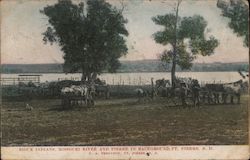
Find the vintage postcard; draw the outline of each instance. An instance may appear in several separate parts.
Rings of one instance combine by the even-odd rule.
[[[62,160],[95,160],[99,159],[112,160],[146,160],[199,159],[235,159],[244,160],[249,159],[249,35],[249,5],[247,0],[1,0],[1,77],[1,160]]]

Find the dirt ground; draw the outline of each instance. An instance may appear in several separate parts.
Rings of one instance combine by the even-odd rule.
[[[158,98],[152,101],[142,102],[137,102],[137,99],[120,99],[98,100],[95,106],[90,108],[82,107],[76,107],[70,110],[61,110],[61,102],[59,99],[37,100],[32,100],[28,102],[34,108],[31,112],[24,109],[27,102],[4,102],[1,109],[2,129],[2,145],[7,146],[32,145],[207,145],[244,144],[248,144],[248,97],[243,95],[240,105],[204,105],[200,108],[186,108],[170,106],[165,98]]]

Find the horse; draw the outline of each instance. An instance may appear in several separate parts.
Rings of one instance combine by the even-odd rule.
[[[95,94],[100,97],[100,96],[104,95],[106,99],[109,99],[110,97],[110,86],[105,84],[106,85],[103,85],[95,84]]]
[[[166,87],[170,85],[170,81],[169,80],[165,80],[164,78],[162,79],[160,79],[155,81],[156,87],[156,88],[161,86]]]
[[[92,88],[85,85],[75,86],[77,85],[72,85],[69,87],[63,87],[61,90],[61,94],[63,97],[63,105],[65,105],[65,103],[71,105],[71,101],[74,100],[76,100],[72,102],[77,102],[77,104],[80,98],[80,103],[84,100],[86,105],[88,105],[89,101],[93,104]]]
[[[176,107],[177,103],[181,101],[181,103],[183,107],[187,106],[186,97],[187,99],[189,92],[190,94],[190,90],[187,86],[187,84],[183,83],[178,84],[176,87],[172,88],[174,87],[169,87],[168,91],[168,95],[167,97],[169,101],[173,102]]]
[[[191,89],[193,104],[194,102],[194,106],[195,108],[197,104],[199,108],[200,104],[200,92],[201,88],[199,84],[198,80],[192,80],[191,83],[191,88],[189,89]]]
[[[187,101],[186,103],[187,98],[191,98],[192,102],[193,102],[193,106],[195,107],[200,105],[200,92],[201,88],[199,84],[198,80],[189,78],[178,78],[176,81],[175,87],[174,90],[172,88],[172,93],[171,93],[173,96],[178,98],[181,99],[182,105],[183,107],[187,106]]]
[[[138,102],[141,102],[141,99],[144,98],[148,98],[150,94],[149,91],[145,90],[144,90],[141,88],[137,88],[134,90],[137,95],[138,98]]]
[[[240,98],[243,86],[243,82],[244,81],[240,80],[239,81],[231,83],[223,84],[224,89],[226,93],[227,94],[231,95],[231,103],[234,103],[234,96],[238,97],[237,98],[237,102],[239,105],[240,101]]]
[[[222,97],[222,100],[225,104],[226,98],[225,92],[223,84],[205,84],[204,88],[201,89],[203,89],[202,93],[203,93],[202,95],[203,103],[205,103],[206,98],[209,104],[214,103],[212,104],[217,104],[221,103],[220,96]]]
[[[169,96],[169,94],[171,87],[170,82],[169,80],[165,80],[164,78],[162,79],[156,80],[155,84],[156,83],[155,87],[156,89],[156,94],[159,95],[159,94],[164,97]]]

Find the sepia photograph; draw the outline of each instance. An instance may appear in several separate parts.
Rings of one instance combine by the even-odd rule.
[[[117,159],[121,160],[150,159],[160,160],[173,159],[249,159],[249,12],[249,4],[247,0],[0,0],[1,18],[0,24],[1,34],[0,48],[1,58],[1,72],[0,77],[1,91],[1,160],[28,159]]]

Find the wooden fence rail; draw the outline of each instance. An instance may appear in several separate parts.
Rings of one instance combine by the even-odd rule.
[[[35,84],[39,84],[40,82],[40,75],[21,75],[17,77],[1,77],[0,82],[0,83],[2,86],[9,85],[17,85],[21,83],[27,83],[31,82]]]

